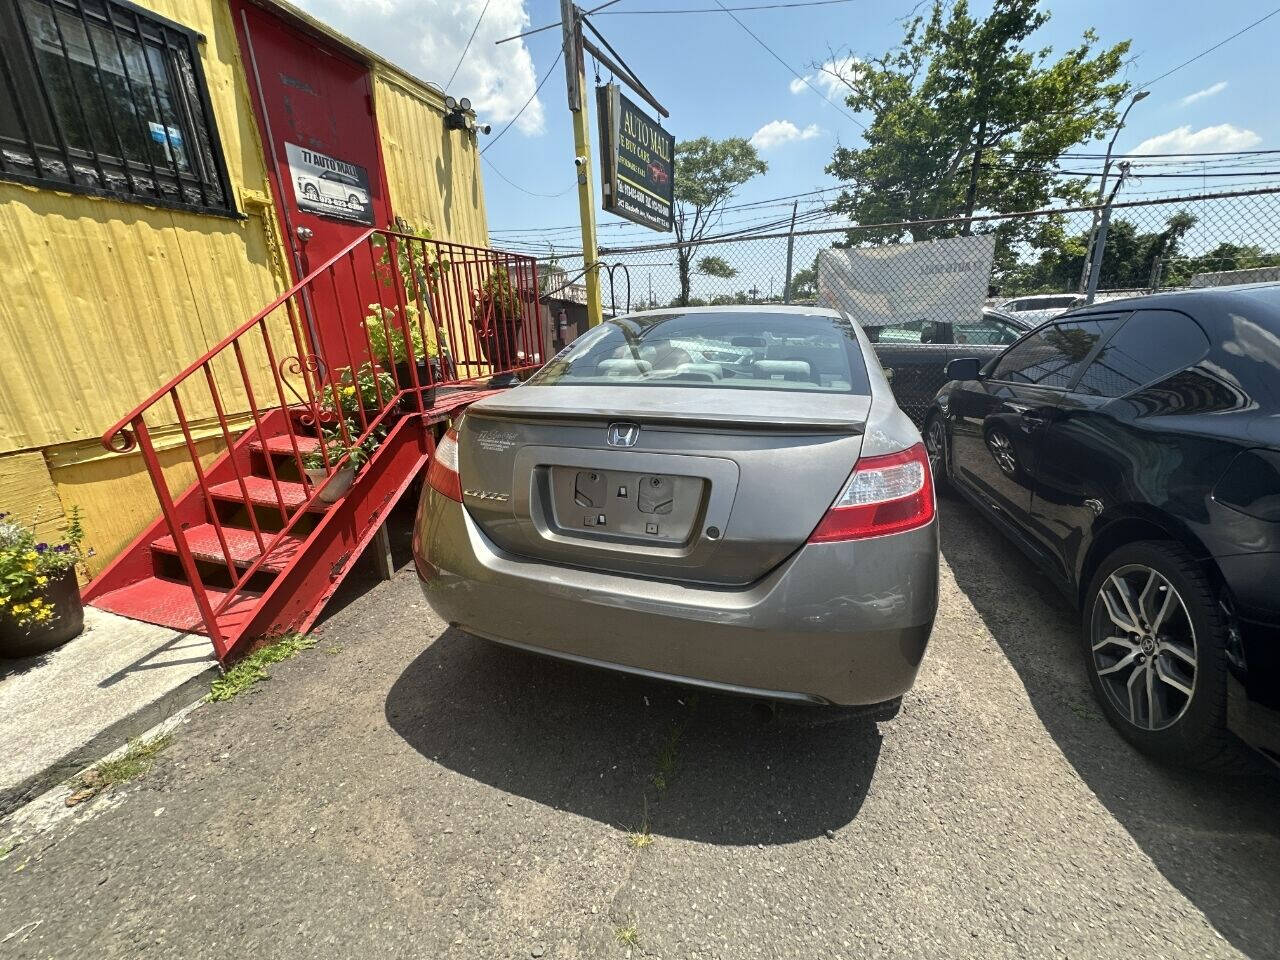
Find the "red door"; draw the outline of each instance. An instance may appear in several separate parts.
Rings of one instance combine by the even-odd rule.
[[[269,172],[297,280],[317,269],[372,226],[387,226],[391,219],[374,113],[371,83],[368,68],[246,0],[231,2],[251,92],[267,157]],[[349,358],[342,327],[350,334],[354,312],[370,301],[372,253],[363,249],[353,258],[343,260],[309,292],[310,322],[317,352],[331,370],[360,362],[368,352],[350,344],[360,355]]]

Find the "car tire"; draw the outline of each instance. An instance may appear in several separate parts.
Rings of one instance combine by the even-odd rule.
[[[1082,650],[1091,687],[1107,718],[1123,737],[1144,753],[1165,762],[1213,770],[1244,770],[1240,744],[1227,728],[1227,621],[1212,585],[1201,567],[1184,547],[1174,541],[1143,541],[1125,545],[1105,558],[1096,571],[1085,595],[1082,613]],[[1136,630],[1124,637],[1123,623],[1131,624],[1133,612],[1140,618]],[[1156,622],[1167,602],[1161,622]]]
[[[303,189],[303,194],[310,200],[315,201],[319,201],[319,193],[317,188],[311,184],[306,184]]]
[[[945,421],[939,412],[934,411],[929,414],[924,425],[923,438],[933,475],[934,487],[940,493],[950,492],[952,488],[949,470],[947,431]]]
[[[987,429],[984,436],[984,442],[998,468],[1007,476],[1017,482],[1022,483],[1027,478],[1016,449],[1007,431],[1002,426],[994,426]]]

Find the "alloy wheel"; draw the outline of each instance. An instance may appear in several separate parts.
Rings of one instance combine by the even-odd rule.
[[[997,430],[990,433],[987,439],[988,447],[1001,470],[1012,477],[1016,472],[1016,457],[1014,453],[1012,443],[1006,434]]]
[[[1158,731],[1173,725],[1185,714],[1194,696],[1197,672],[1197,644],[1195,630],[1184,601],[1172,583],[1155,569],[1139,563],[1122,566],[1103,581],[1095,598],[1091,624],[1092,665],[1111,704],[1130,724],[1145,731]]]
[[[945,469],[945,450],[946,440],[945,427],[940,417],[934,417],[930,422],[925,439],[926,449],[931,470],[935,478],[942,476]]]

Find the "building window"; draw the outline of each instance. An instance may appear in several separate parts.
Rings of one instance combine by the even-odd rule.
[[[121,0],[0,0],[0,178],[164,205],[224,213],[235,213],[204,78],[196,50],[198,34]]]

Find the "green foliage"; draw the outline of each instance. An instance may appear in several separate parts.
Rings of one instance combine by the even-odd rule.
[[[716,256],[705,256],[698,261],[697,268],[698,272],[708,276],[727,279],[736,276],[738,271],[723,258]]]
[[[223,701],[228,700],[270,677],[266,667],[290,659],[315,645],[316,640],[303,634],[291,633],[286,634],[242,659],[223,675],[212,683],[209,699],[213,701]]]
[[[348,458],[345,465],[357,469],[372,455],[381,438],[372,434],[362,442],[347,443],[341,430],[323,430],[321,442],[324,452],[319,447],[303,455],[302,462],[304,469],[316,470],[325,469],[325,452],[331,465],[344,457]],[[360,434],[357,425],[348,420],[345,436],[356,438]]]
[[[11,519],[9,514],[0,512],[0,608],[20,627],[49,621],[54,616],[54,606],[43,596],[51,578],[60,576],[77,565],[82,559],[81,547],[84,536],[78,507],[72,507],[66,535],[57,543],[37,541],[34,529]]]
[[[812,267],[794,271],[791,282],[790,299],[793,302],[815,300],[817,295],[817,259],[816,256]]]
[[[769,169],[754,147],[745,138],[730,138],[719,141],[703,137],[677,144],[675,158],[677,174],[674,187],[676,240],[680,245],[676,250],[681,289],[676,305],[693,305],[689,299],[691,265],[701,241],[719,220],[725,205],[739,187]]]
[[[116,758],[103,762],[95,768],[97,775],[95,781],[98,789],[118,785],[133,780],[146,773],[150,769],[159,753],[168,747],[172,741],[171,735],[166,734],[149,741],[132,740],[126,751]]]
[[[406,315],[415,320],[418,314],[418,304],[422,304],[432,322],[431,327],[436,339],[444,344],[444,351],[448,352],[447,334],[435,323],[431,308],[441,280],[451,269],[451,263],[431,242],[432,234],[429,228],[415,226],[397,217],[396,232],[410,235],[417,240],[394,238],[395,256],[393,267],[390,239],[379,233],[373,234],[372,243],[379,251],[378,273],[384,286],[394,289],[398,279],[404,299]],[[417,357],[422,357],[421,332],[417,331],[412,334]],[[437,343],[433,341],[426,346],[430,356],[438,355]],[[372,319],[377,320],[376,305],[370,304]],[[394,362],[400,362],[407,358],[401,354]],[[375,348],[375,357],[385,356],[385,351],[379,354]]]
[[[396,384],[391,374],[380,370],[376,371],[370,363],[364,363],[354,375],[350,368],[343,368],[338,371],[339,376],[336,384],[327,384],[322,391],[321,401],[324,406],[333,411],[341,410],[342,414],[350,419],[358,419],[362,407],[366,415],[379,410],[396,396]]]
[[[849,90],[845,101],[852,110],[872,112],[864,148],[837,147],[827,170],[849,185],[833,205],[859,222],[874,224],[963,216],[975,152],[981,150],[975,209],[1005,212],[1040,208],[1054,199],[1080,201],[1090,194],[1088,182],[1063,179],[1056,159],[1068,148],[1106,135],[1118,122],[1116,107],[1130,87],[1117,79],[1130,46],[1128,40],[1099,51],[1097,34],[1086,29],[1079,44],[1051,61],[1052,48],[1028,49],[1023,45],[1050,18],[1036,0],[997,0],[985,20],[971,16],[966,0],[935,0],[929,14],[909,20],[902,44],[879,57],[865,60],[839,77]],[[998,228],[1001,264],[1013,266],[1012,244],[1020,242],[1037,249],[1050,245],[1052,230],[1061,226],[1052,220],[1010,222]],[[933,224],[850,234],[850,242],[895,242],[903,239],[926,240],[965,232],[957,224]]]
[[[1139,234],[1136,224],[1118,217],[1111,221],[1101,268],[1099,286],[1103,289],[1135,289],[1151,285],[1157,262],[1173,257],[1179,272],[1184,273],[1186,260],[1178,256],[1182,241],[1197,219],[1186,211],[1180,211],[1167,218],[1163,231]],[[1015,262],[1001,270],[997,264],[996,285],[1003,296],[1042,292],[1059,292],[1074,289],[1079,281],[1087,246],[1088,232],[1066,235],[1059,229],[1045,231],[1042,240],[1044,248],[1033,260]],[[1164,282],[1174,282],[1167,272]],[[1232,269],[1228,267],[1210,267],[1207,269]]]
[[[507,270],[503,267],[495,267],[481,284],[480,298],[482,315],[491,307],[495,319],[510,319],[522,315],[520,293],[513,284]]]
[[[369,312],[363,322],[368,334],[372,357],[379,363],[386,362],[390,355],[392,363],[408,362],[409,356],[403,327],[408,327],[414,357],[419,360],[439,355],[434,341],[429,340],[424,344],[417,306],[408,303],[405,308],[406,323],[401,322],[398,308],[372,303],[368,305]]]

